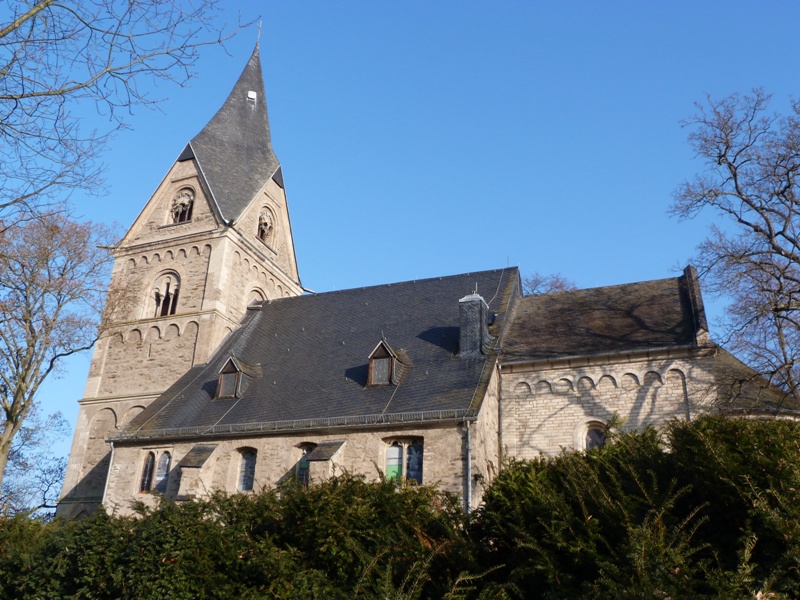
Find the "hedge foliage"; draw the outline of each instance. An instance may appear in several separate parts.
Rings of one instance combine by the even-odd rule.
[[[100,510],[89,518],[47,522],[23,517],[0,521],[0,598],[158,599],[163,598],[411,599],[420,598],[684,598],[791,598],[800,597],[800,426],[792,422],[705,418],[690,422],[674,422],[666,430],[617,435],[610,444],[587,453],[565,452],[556,458],[510,462],[486,492],[484,505],[467,519],[460,514],[458,501],[432,487],[397,486],[391,482],[369,483],[347,474],[307,488],[291,485],[254,495],[216,495],[208,500],[177,504],[164,501],[156,511],[140,508],[134,517],[110,516]]]

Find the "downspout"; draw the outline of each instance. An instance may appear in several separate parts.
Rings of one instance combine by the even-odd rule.
[[[498,359],[497,366],[497,393],[498,413],[497,452],[498,461],[497,468],[497,475],[501,469],[504,463],[503,440],[503,408],[501,364]]]
[[[468,514],[471,510],[472,490],[471,456],[471,436],[470,421],[465,418],[466,436],[466,491],[464,503],[464,514]]]
[[[105,501],[108,489],[111,474],[112,470],[115,451],[114,440],[110,441],[111,447],[111,454],[109,463],[108,470],[103,493],[101,500],[101,505],[105,505]]]

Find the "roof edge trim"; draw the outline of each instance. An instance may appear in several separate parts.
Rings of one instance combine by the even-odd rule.
[[[638,355],[648,355],[654,353],[660,353],[672,351],[702,350],[706,349],[712,351],[716,349],[714,345],[702,346],[698,346],[693,343],[677,345],[625,350],[610,352],[605,352],[589,354],[580,354],[561,356],[557,356],[538,358],[526,358],[511,360],[500,360],[500,367],[528,364],[533,364],[579,360],[597,359]]]
[[[190,148],[192,153],[194,154],[194,159],[197,165],[203,183],[208,190],[215,209],[223,224],[228,225],[228,222],[223,214],[207,176],[199,159],[192,145],[191,141],[187,144],[187,148]]]
[[[472,421],[477,420],[477,411],[473,409],[453,409],[448,410],[382,414],[282,421],[161,429],[155,429],[147,431],[120,432],[110,437],[114,441],[128,441],[193,437],[197,438],[214,437],[240,437],[244,434],[271,434],[305,430],[322,430],[358,427],[373,427],[387,425],[410,424],[436,422],[462,422],[466,419]]]

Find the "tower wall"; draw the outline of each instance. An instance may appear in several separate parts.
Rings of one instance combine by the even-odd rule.
[[[257,48],[225,104],[174,163],[126,235],[114,249],[115,260],[104,313],[104,327],[95,347],[76,429],[58,512],[73,514],[96,507],[104,495],[111,454],[109,438],[194,366],[206,362],[245,314],[248,304],[257,300],[271,300],[301,293],[285,194],[281,184],[280,167],[271,147],[259,56]]]
[[[301,294],[283,190],[272,181],[254,200],[239,222],[230,226],[218,223],[202,189],[183,163],[178,163],[115,251],[116,256],[105,314],[109,324],[96,345],[81,406],[59,511],[75,513],[95,507],[102,499],[111,452],[107,438],[127,424],[134,416],[196,364],[204,364],[243,317],[250,301],[269,300]],[[193,181],[195,190],[193,222],[167,225],[171,199]],[[258,238],[258,215],[267,206],[274,218],[271,247]],[[179,293],[173,314],[162,315],[165,277]]]

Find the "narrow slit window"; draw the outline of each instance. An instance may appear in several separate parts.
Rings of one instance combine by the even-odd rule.
[[[165,292],[162,303],[160,316],[167,316],[170,314],[169,310],[171,306],[172,302],[172,295],[170,292],[170,282],[167,282]]]
[[[177,307],[179,292],[179,288],[176,287],[173,294],[172,300],[171,300],[169,313],[170,315],[175,314]]]

